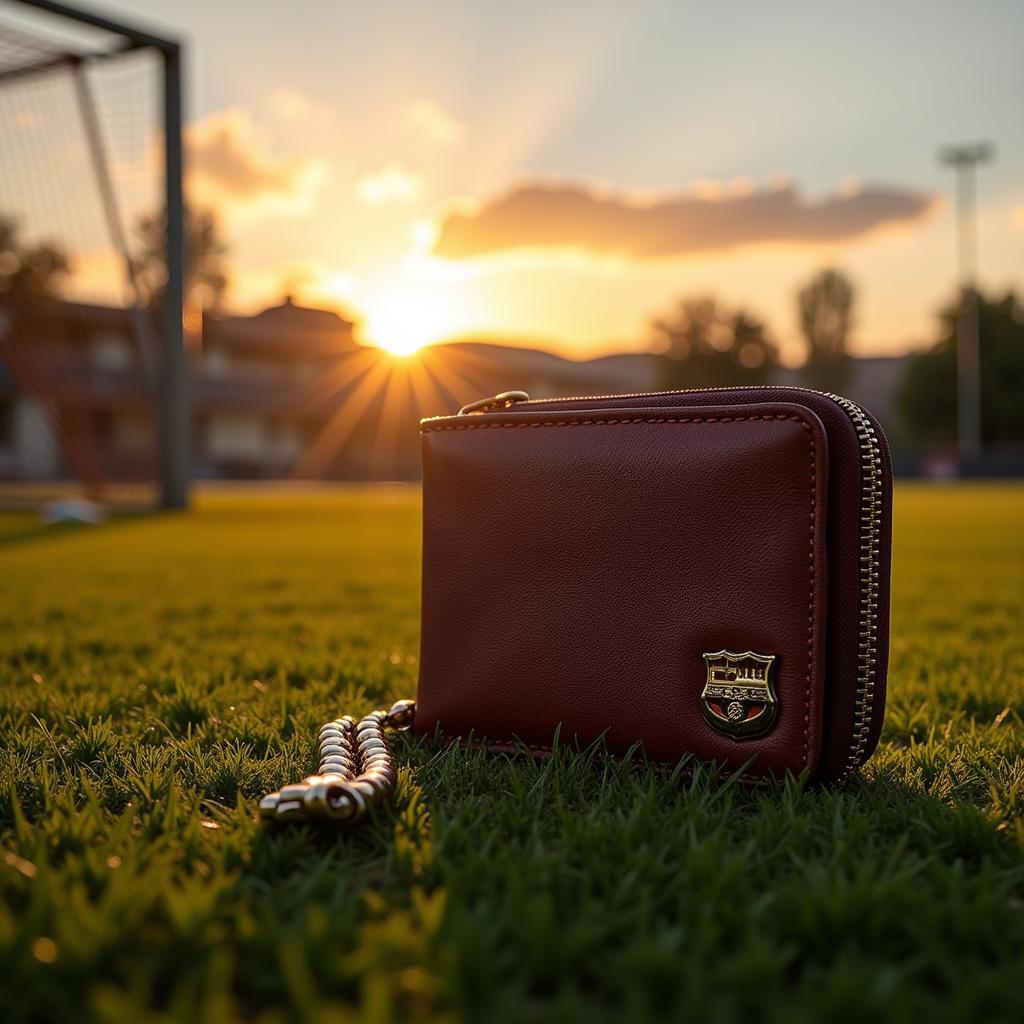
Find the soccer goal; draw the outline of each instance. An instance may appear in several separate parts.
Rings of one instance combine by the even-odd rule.
[[[181,45],[88,11],[45,0],[7,0],[0,13],[0,499],[29,502],[74,492],[108,503],[182,508],[188,504],[190,456],[186,327],[183,306],[185,261],[182,171]]]

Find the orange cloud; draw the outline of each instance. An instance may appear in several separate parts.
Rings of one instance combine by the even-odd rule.
[[[381,205],[391,202],[411,202],[417,199],[424,191],[426,183],[423,177],[399,161],[392,160],[387,162],[376,171],[360,178],[356,185],[357,194],[362,201],[369,205]]]
[[[915,221],[925,217],[936,201],[926,193],[886,186],[848,187],[820,201],[808,202],[792,184],[758,192],[743,178],[741,187],[701,188],[684,194],[643,201],[627,195],[597,191],[588,185],[528,183],[473,210],[453,210],[442,219],[433,251],[435,255],[457,260],[514,249],[575,249],[636,259],[672,256],[766,242],[783,242],[816,244],[848,240],[882,226]]]
[[[188,150],[187,183],[190,198],[195,202],[227,209],[229,213],[254,214],[278,213],[297,214],[308,211],[326,175],[326,169],[322,162],[310,159],[279,159],[266,152],[259,142],[249,112],[239,107],[213,114],[185,129]]]

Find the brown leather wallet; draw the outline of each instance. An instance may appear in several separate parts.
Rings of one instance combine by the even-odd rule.
[[[884,713],[888,632],[891,465],[883,430],[869,413],[844,398],[793,387],[719,389],[531,401],[521,392],[507,393],[421,423],[424,476],[422,641],[414,730],[546,751],[557,733],[564,744],[585,745],[602,737],[613,753],[640,744],[650,759],[673,762],[688,754],[755,777],[805,774],[818,779],[838,779],[863,764],[877,744]]]

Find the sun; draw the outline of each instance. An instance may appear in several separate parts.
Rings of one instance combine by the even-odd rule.
[[[424,346],[425,342],[418,340],[414,337],[393,337],[386,340],[375,342],[376,347],[380,348],[394,356],[404,358],[414,355]]]
[[[398,357],[409,357],[425,346],[437,340],[443,333],[444,328],[432,303],[423,301],[423,297],[413,292],[393,292],[374,303],[367,313],[365,329],[368,340],[376,346]]]

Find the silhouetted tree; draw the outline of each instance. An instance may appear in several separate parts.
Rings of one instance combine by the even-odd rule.
[[[1024,441],[1024,308],[1012,291],[999,299],[987,299],[981,294],[977,295],[980,353],[980,376],[982,403],[982,436],[986,443]],[[912,358],[904,374],[897,396],[898,422],[896,432],[907,440],[920,443],[953,442],[957,435],[957,394],[956,349],[960,302],[954,302],[940,313],[940,338],[931,349]]]
[[[664,384],[669,387],[709,387],[766,383],[777,360],[777,348],[763,323],[741,309],[734,311],[724,310],[712,296],[682,300],[672,318],[656,320],[652,326],[653,346],[663,351],[670,357],[666,367]]]
[[[224,264],[227,248],[221,238],[218,223],[212,211],[188,209],[186,213],[184,287],[186,302],[204,309],[216,309],[221,303],[228,281]],[[137,225],[141,249],[137,269],[146,300],[151,304],[156,304],[166,284],[165,240],[166,236],[166,211],[142,217]]]
[[[60,278],[68,273],[70,265],[66,256],[54,246],[47,244],[29,246],[22,241],[17,221],[10,216],[0,215],[0,295],[23,295],[37,297],[52,295]]]
[[[828,391],[841,391],[846,381],[849,370],[847,343],[852,321],[854,290],[852,283],[842,272],[834,269],[824,269],[797,293],[799,322],[807,347],[806,358],[802,373],[809,386]]]

